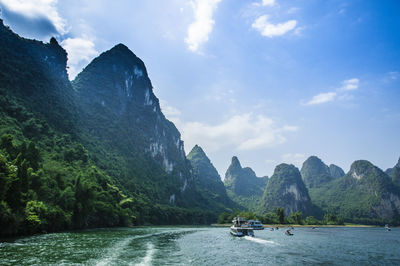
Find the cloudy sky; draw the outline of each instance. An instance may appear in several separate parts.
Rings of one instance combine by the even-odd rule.
[[[243,166],[253,167],[258,176],[271,175],[276,165],[282,162],[292,163],[299,167],[308,156],[317,155],[327,164],[335,163],[347,171],[354,160],[366,159],[383,169],[394,166],[400,155],[400,1],[357,0],[292,0],[248,0],[129,0],[0,0],[3,19],[13,30],[23,36],[47,41],[54,35],[69,54],[69,73],[71,79],[97,55],[119,43],[124,43],[145,62],[156,95],[161,101],[163,112],[181,131],[187,152],[196,144],[201,145],[223,177],[233,155],[238,156]]]

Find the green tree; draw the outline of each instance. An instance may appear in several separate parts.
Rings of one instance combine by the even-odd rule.
[[[261,222],[264,224],[275,224],[279,223],[279,222],[278,218],[276,214],[277,213],[269,212],[267,213],[261,217]]]
[[[335,214],[331,213],[328,213],[324,215],[324,223],[328,225],[340,225],[344,224],[343,219]]]
[[[28,201],[26,205],[25,212],[26,229],[30,233],[40,232],[45,226],[47,223],[46,216],[47,208],[45,204],[43,202],[39,201]]]
[[[304,223],[308,225],[319,225],[320,223],[320,221],[319,221],[315,218],[312,216],[308,216],[304,219]]]
[[[296,213],[291,213],[289,217],[288,216],[288,221],[291,223],[295,224],[299,224],[299,225],[303,224],[302,217],[302,216],[301,212],[294,212]]]
[[[284,208],[277,208],[275,211],[276,215],[278,219],[279,224],[284,224],[285,222]]]
[[[219,215],[217,223],[220,224],[228,223],[230,222],[229,219],[229,215],[230,217],[229,213],[225,212],[224,212]]]

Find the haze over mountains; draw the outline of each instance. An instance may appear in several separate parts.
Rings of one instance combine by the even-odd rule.
[[[163,114],[144,64],[128,47],[120,43],[94,59],[71,83],[68,79],[66,70],[67,54],[53,37],[49,44],[21,38],[0,22],[0,137],[0,219],[1,235],[31,234],[37,232],[105,226],[116,226],[150,224],[208,224],[215,221],[219,213],[236,209],[252,210],[262,214],[283,207],[286,214],[299,211],[306,215],[320,216],[327,212],[336,213],[348,221],[381,223],[386,221],[399,224],[400,202],[399,195],[400,163],[384,172],[367,161],[356,161],[346,175],[340,167],[333,165],[327,166],[315,155],[305,161],[300,172],[294,165],[279,164],[271,177],[258,177],[250,167],[242,167],[238,158],[234,156],[223,181],[202,148],[196,145],[186,157],[179,130]]]

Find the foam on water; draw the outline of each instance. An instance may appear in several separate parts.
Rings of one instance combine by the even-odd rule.
[[[124,250],[133,240],[138,239],[147,238],[164,234],[169,233],[165,231],[163,232],[153,233],[134,236],[130,237],[118,242],[113,246],[109,248],[109,252],[107,252],[106,256],[96,263],[96,266],[99,266],[108,265],[111,263],[116,261]],[[137,265],[149,265],[153,255],[154,251],[154,245],[150,242],[147,247],[146,255],[143,259],[143,261],[139,264]]]
[[[155,253],[154,245],[152,243],[148,243],[147,245],[147,249],[145,257],[144,257],[140,263],[134,265],[140,266],[144,266],[151,265],[151,260],[152,262],[154,251]]]
[[[109,253],[106,257],[101,259],[101,261],[97,262],[96,265],[97,266],[109,265],[111,262],[118,258],[121,253],[123,250],[135,237],[131,237],[124,240],[117,242],[117,244],[112,247],[112,252]]]
[[[273,241],[269,240],[262,239],[254,237],[248,236],[244,236],[244,239],[252,241],[260,244],[269,245],[279,245],[279,244]]]

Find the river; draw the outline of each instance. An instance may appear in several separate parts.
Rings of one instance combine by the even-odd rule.
[[[199,227],[142,227],[138,228],[124,228],[98,229],[47,234],[3,240],[0,243],[0,265],[129,265],[290,265],[311,264],[332,265],[400,265],[400,229],[395,228],[389,233],[382,228],[296,228],[292,231],[294,236],[286,236],[283,229],[272,231],[268,229],[261,231],[255,231],[255,237],[236,238],[229,234],[229,228]]]

